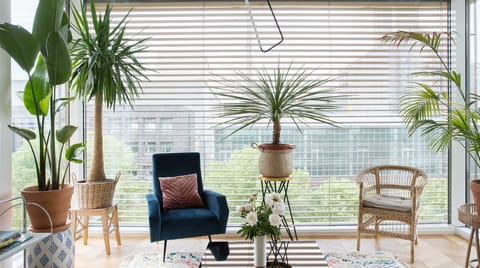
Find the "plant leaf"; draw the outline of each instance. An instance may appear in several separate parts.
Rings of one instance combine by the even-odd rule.
[[[61,28],[64,11],[65,0],[40,0],[37,7],[32,31],[33,34],[37,39],[40,45],[40,49],[45,56],[47,53],[47,40],[49,36],[52,32],[57,31]]]
[[[48,37],[47,41],[47,45],[46,49],[47,53],[46,61],[50,84],[53,86],[62,84],[69,80],[71,73],[71,61],[67,44],[58,31],[52,31]]]
[[[91,24],[90,24],[84,8],[78,10],[74,7],[73,12],[74,23],[73,28],[79,37],[72,43],[72,57],[74,64],[73,74],[71,79],[72,87],[75,91],[76,95],[88,100],[92,99],[98,95],[108,108],[115,108],[117,104],[127,104],[131,106],[133,100],[137,98],[142,90],[140,81],[149,79],[145,76],[146,68],[135,57],[145,49],[140,46],[146,39],[134,41],[124,36],[127,24],[126,20],[128,13],[117,22],[110,16],[112,8],[108,3],[102,16],[98,15],[93,0],[90,4],[91,14]]]
[[[312,77],[312,72],[306,72],[301,66],[296,72],[292,71],[292,64],[284,71],[279,64],[274,70],[263,69],[258,71],[255,78],[248,74],[238,73],[239,78],[234,80],[239,82],[233,82],[229,79],[221,78],[221,86],[214,91],[216,95],[230,100],[215,106],[222,110],[216,117],[226,118],[221,124],[236,128],[233,132],[229,133],[226,138],[245,128],[250,127],[262,120],[267,120],[269,124],[279,124],[282,118],[290,118],[295,124],[297,128],[301,133],[301,125],[308,125],[306,121],[310,120],[333,126],[337,126],[327,113],[337,107],[333,103],[338,97],[331,89],[324,86],[330,79],[319,79]],[[273,143],[279,142],[279,133],[274,138]]]
[[[69,141],[69,140],[73,135],[77,129],[77,127],[72,125],[67,125],[65,126],[59,130],[56,131],[56,140],[62,144],[64,144]]]
[[[71,102],[75,100],[75,97],[71,97],[69,98],[57,98],[55,101],[56,112],[63,110],[63,108]]]
[[[46,66],[41,55],[39,55],[35,69],[31,77],[31,80],[27,82],[24,89],[22,98],[25,107],[31,114],[36,115],[47,115],[49,108],[51,92],[51,88],[48,83],[48,79],[47,70]]]
[[[82,158],[78,158],[79,155],[80,157],[85,149],[85,144],[80,142],[72,145],[67,148],[65,152],[65,158],[69,161],[80,164],[81,162],[82,164],[83,160]]]
[[[36,134],[32,130],[16,127],[12,125],[8,125],[8,128],[18,135],[27,140],[32,140],[36,139]]]
[[[0,24],[0,45],[15,61],[22,69],[29,73],[34,66],[40,48],[38,42],[33,35],[23,28],[24,27],[13,25],[8,23]]]

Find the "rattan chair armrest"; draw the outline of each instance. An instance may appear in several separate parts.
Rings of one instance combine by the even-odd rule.
[[[360,201],[364,200],[365,197],[371,196],[375,194],[376,194],[376,187],[374,186],[370,186],[366,187],[362,182],[362,187],[360,189],[360,195],[359,199]]]

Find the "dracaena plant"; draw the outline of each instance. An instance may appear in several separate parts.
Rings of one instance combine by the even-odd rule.
[[[104,12],[97,14],[94,1],[90,1],[91,19],[91,27],[84,7],[79,10],[74,7],[74,19],[73,30],[80,36],[72,42],[72,55],[74,66],[72,77],[72,88],[78,96],[88,101],[94,99],[94,144],[92,164],[86,181],[104,181],[106,177],[104,169],[102,116],[104,103],[109,108],[114,108],[118,104],[125,104],[132,105],[133,100],[137,98],[142,89],[140,81],[149,79],[144,75],[146,69],[135,57],[146,48],[141,45],[146,39],[135,41],[125,36],[128,13],[116,24],[111,16],[112,9],[111,5],[107,4]]]
[[[438,151],[446,150],[451,141],[459,141],[465,148],[478,167],[480,164],[480,134],[479,130],[480,124],[480,111],[478,107],[480,96],[474,93],[466,93],[462,87],[461,75],[451,68],[445,56],[441,52],[441,48],[447,46],[447,42],[455,43],[450,33],[442,33],[438,32],[426,33],[400,31],[384,35],[380,40],[399,46],[409,46],[411,50],[417,48],[420,54],[429,53],[437,60],[437,68],[413,73],[414,76],[430,77],[429,82],[417,81],[413,83],[413,87],[405,93],[401,99],[401,112],[410,135],[418,131],[428,139],[430,147]],[[436,90],[437,86],[441,83],[448,82],[452,88],[450,96],[446,90]],[[469,146],[464,142],[468,141]]]
[[[83,161],[78,157],[82,152],[84,147],[83,143],[77,143],[69,146],[69,141],[78,127],[68,125],[56,130],[56,114],[71,100],[67,98],[59,98],[58,88],[69,79],[71,72],[71,62],[67,43],[69,36],[68,26],[69,22],[64,10],[64,0],[40,0],[37,7],[32,32],[28,31],[22,27],[6,23],[0,24],[0,47],[27,73],[28,79],[21,95],[25,109],[34,116],[36,129],[32,130],[9,125],[10,129],[21,137],[28,143],[34,160],[33,164],[36,172],[38,190],[42,191],[62,189],[70,163],[79,163]]]
[[[272,71],[265,68],[256,72],[256,77],[245,73],[238,72],[238,78],[233,81],[223,79],[222,86],[215,90],[216,95],[227,99],[227,101],[218,105],[221,112],[218,116],[227,119],[220,124],[236,128],[227,137],[245,128],[250,127],[266,119],[269,125],[272,124],[272,144],[280,144],[281,130],[281,119],[290,118],[294,123],[298,130],[302,133],[301,125],[307,125],[306,119],[334,126],[335,122],[329,116],[328,112],[336,108],[333,103],[338,96],[334,94],[332,89],[324,86],[329,80],[312,78],[312,72],[300,69],[296,71],[292,70],[292,62],[286,69],[282,69],[279,63]]]

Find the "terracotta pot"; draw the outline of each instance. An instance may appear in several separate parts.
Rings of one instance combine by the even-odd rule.
[[[470,187],[474,200],[477,212],[477,215],[480,215],[480,180],[471,180],[470,183]]]
[[[293,163],[291,154],[295,146],[288,144],[262,144],[258,146],[261,153],[259,159],[259,169],[260,173],[265,177],[276,178],[284,177],[288,177],[292,173],[293,169]]]
[[[27,200],[27,210],[31,223],[30,230],[34,232],[51,232],[52,228],[53,228],[53,232],[59,232],[67,229],[70,225],[67,221],[68,213],[70,206],[71,200],[74,190],[74,186],[70,184],[65,184],[62,190],[39,191],[37,186],[26,187],[21,192],[22,196]],[[53,226],[51,224],[46,212],[51,218]],[[47,212],[44,211],[41,207],[43,207]]]

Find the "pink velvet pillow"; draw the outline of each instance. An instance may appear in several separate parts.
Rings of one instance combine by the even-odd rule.
[[[193,174],[184,175],[173,177],[159,177],[160,186],[162,191],[163,207],[164,210],[186,208],[192,208],[205,207],[198,192],[197,179],[197,174],[193,173]]]

